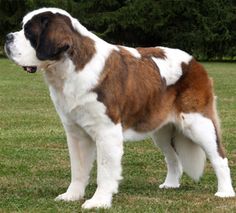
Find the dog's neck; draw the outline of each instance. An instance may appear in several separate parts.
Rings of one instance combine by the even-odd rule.
[[[46,83],[51,87],[52,87],[59,92],[62,92],[64,86],[64,82],[68,77],[68,72],[72,70],[74,70],[74,66],[75,66],[71,60],[67,55],[67,57],[65,56],[63,60],[57,61],[53,61],[48,63],[47,65],[43,67],[45,79]]]
[[[59,91],[63,91],[64,85],[66,81],[76,81],[75,84],[77,85],[78,93],[83,94],[91,90],[98,82],[100,75],[103,70],[105,63],[112,51],[119,51],[118,47],[110,44],[90,32],[78,22],[73,23],[74,31],[72,35],[72,45],[59,61],[50,62],[50,65],[44,68],[46,81],[48,85]]]

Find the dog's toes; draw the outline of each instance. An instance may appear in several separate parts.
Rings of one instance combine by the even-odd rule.
[[[179,188],[180,186],[180,184],[179,183],[173,184],[175,183],[164,183],[158,186],[160,187],[158,188],[162,189],[175,188]]]
[[[86,209],[97,208],[110,208],[111,206],[111,202],[108,200],[94,199],[92,198],[86,201],[85,202],[82,206],[82,208]]]
[[[83,197],[82,196],[76,193],[77,194],[73,193],[67,192],[62,194],[61,194],[55,198],[55,201],[74,201],[79,200]]]
[[[84,188],[85,188],[83,184],[82,183],[78,181],[73,181],[75,182],[71,182],[66,192],[62,194],[61,194],[55,198],[55,201],[74,201],[82,199],[84,195]]]

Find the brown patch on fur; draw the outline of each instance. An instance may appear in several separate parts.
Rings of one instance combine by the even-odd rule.
[[[142,57],[146,57],[149,58],[154,57],[164,59],[166,58],[165,52],[161,49],[160,48],[156,48],[152,47],[153,48],[136,48],[141,55]]]
[[[131,127],[137,131],[141,131],[142,132],[151,130],[157,127],[165,120],[170,108],[165,108],[161,105],[168,105],[171,101],[171,99],[167,100],[164,96],[164,92],[166,88],[165,82],[161,80],[160,74],[156,65],[150,57],[143,57],[140,59],[133,57],[128,51],[123,48],[120,48],[120,52],[114,50],[106,62],[105,67],[100,79],[100,84],[95,89],[98,95],[98,100],[103,102],[107,107],[107,113],[115,123],[121,122],[124,128],[126,129]]]
[[[178,113],[183,112],[185,113],[196,112],[202,113],[204,115],[208,105],[212,102],[212,86],[206,72],[202,66],[193,59],[188,64],[182,63],[182,66],[183,74],[180,78],[176,83],[176,84],[170,87],[174,87],[176,99],[175,102],[175,106]]]

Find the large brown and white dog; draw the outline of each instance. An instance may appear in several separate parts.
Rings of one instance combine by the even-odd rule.
[[[60,9],[52,8],[43,8],[26,14],[23,20],[23,27],[21,31],[8,34],[6,40],[5,49],[9,58],[29,72],[34,72],[38,69],[44,70],[45,79],[49,87],[51,98],[65,128],[70,155],[72,176],[70,185],[65,193],[58,196],[56,200],[72,201],[81,199],[84,195],[85,189],[89,179],[89,174],[96,155],[97,163],[97,188],[93,197],[85,202],[81,207],[85,208],[102,207],[106,208],[111,206],[112,195],[118,191],[118,185],[122,177],[121,161],[123,153],[123,140],[139,140],[150,136],[164,153],[168,170],[166,178],[159,188],[176,188],[180,186],[180,180],[183,170],[195,180],[199,179],[203,172],[205,160],[205,153],[211,162],[218,180],[218,190],[215,195],[221,197],[234,197],[235,193],[232,186],[228,162],[223,150],[221,143],[219,124],[216,110],[212,83],[203,67],[190,55],[180,50],[162,47],[148,48],[134,48],[112,45],[102,40],[90,32],[66,12]]]

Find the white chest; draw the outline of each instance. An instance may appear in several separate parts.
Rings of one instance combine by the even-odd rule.
[[[84,123],[86,119],[86,117],[93,117],[95,121],[97,119],[96,118],[105,116],[106,108],[103,103],[97,101],[97,97],[96,93],[92,92],[80,93],[76,87],[72,85],[71,83],[69,87],[65,86],[62,92],[58,92],[58,91],[51,87],[50,88],[50,94],[54,104],[59,114],[63,114],[65,116],[69,119],[75,121],[81,120],[82,123]]]

